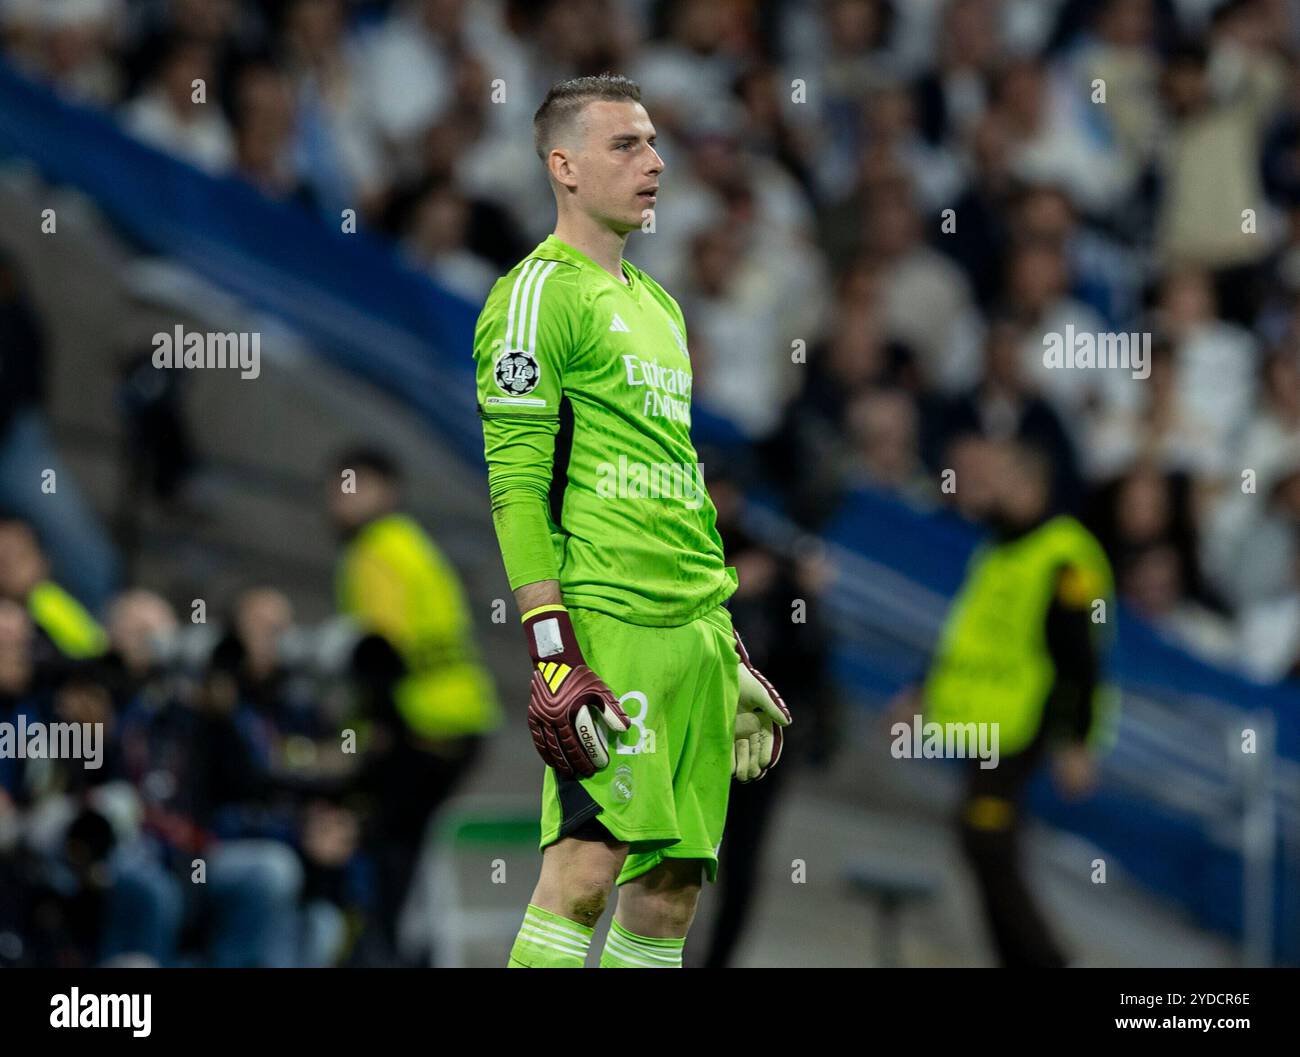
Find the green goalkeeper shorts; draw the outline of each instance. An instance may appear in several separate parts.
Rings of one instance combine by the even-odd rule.
[[[570,609],[577,640],[587,662],[617,696],[632,725],[620,736],[608,730],[610,762],[603,770],[586,779],[559,778],[552,767],[545,771],[542,807],[542,848],[569,834],[594,816],[617,839],[631,846],[617,881],[620,885],[651,870],[665,858],[703,859],[710,883],[715,880],[730,790],[735,709],[738,694],[737,659],[730,613],[720,605],[702,617],[679,627],[648,627],[631,624],[592,610]]]

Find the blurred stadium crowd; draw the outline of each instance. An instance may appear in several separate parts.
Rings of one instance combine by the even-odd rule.
[[[697,399],[733,421],[749,442],[750,460],[730,467],[725,508],[736,485],[776,489],[794,520],[813,532],[828,522],[846,490],[864,486],[978,522],[987,514],[1000,441],[1027,440],[1051,456],[1057,505],[1081,515],[1108,548],[1122,597],[1184,648],[1265,681],[1300,680],[1300,22],[1286,0],[556,0],[552,2],[433,0],[1,0],[5,58],[75,102],[112,111],[130,134],[212,173],[235,175],[334,224],[347,208],[437,282],[474,302],[551,228],[550,197],[532,149],[531,111],[554,80],[613,69],[639,81],[667,163],[656,232],[631,239],[628,254],[677,296],[688,320]],[[97,816],[59,817],[68,793],[113,771],[51,773],[25,808],[34,832],[50,834],[39,889],[0,856],[0,881],[32,894],[35,950],[0,952],[0,961],[85,961],[130,951],[232,964],[330,963],[385,886],[363,875],[384,800],[343,806],[365,783],[365,752],[350,775],[326,774],[312,745],[335,737],[341,718],[320,686],[365,684],[364,673],[286,677],[274,645],[293,620],[288,598],[267,587],[240,596],[220,648],[148,646],[177,623],[164,599],[113,583],[111,559],[55,577],[105,623],[103,643],[40,620],[31,596],[48,578],[32,524],[53,553],[62,530],[24,513],[0,527],[0,692],[8,707],[38,686],[51,715],[111,720],[117,772],[138,785],[165,855],[117,865],[129,884],[104,885]],[[5,391],[0,406],[0,472],[8,482],[50,461],[41,427],[40,322],[8,269],[0,306]],[[1044,367],[1044,335],[1150,334],[1150,373]],[[191,852],[211,833],[225,834],[202,908],[179,906]],[[799,571],[732,539],[757,590],[776,596]],[[14,766],[0,759],[0,830],[17,825]],[[137,422],[183,434],[182,410],[157,400]],[[373,947],[360,944],[362,963],[390,956],[394,910]],[[194,80],[204,81],[209,105],[193,104]],[[939,488],[943,470],[956,470],[956,491]],[[54,855],[54,833],[75,852]]]
[[[315,627],[297,625],[289,596],[272,586],[250,584],[209,621],[199,599],[185,624],[162,595],[134,586],[114,595],[102,624],[59,584],[31,526],[15,518],[0,520],[0,724],[0,901],[0,966],[118,964],[260,966],[399,965],[428,960],[402,933],[401,912],[413,884],[427,821],[474,761],[495,709],[495,693],[468,640],[464,602],[435,547],[400,570],[379,565],[386,537],[423,549],[423,533],[396,508],[398,472],[385,455],[360,450],[341,453],[340,464],[357,475],[356,491],[333,489],[329,513],[345,547],[338,570],[341,618]],[[429,732],[401,703],[431,673],[441,694],[466,681],[489,721],[463,733]],[[400,598],[408,585],[438,614],[415,642],[400,620],[377,612]],[[75,755],[40,746],[30,732],[40,727],[52,747],[55,725],[74,725],[86,732]],[[439,653],[422,660],[413,649]]]

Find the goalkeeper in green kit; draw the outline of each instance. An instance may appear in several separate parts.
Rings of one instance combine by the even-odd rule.
[[[534,118],[535,145],[558,203],[556,230],[492,289],[476,326],[474,353],[494,524],[533,663],[527,722],[545,764],[542,810],[542,870],[509,958],[510,967],[582,967],[613,884],[620,886],[617,907],[599,963],[603,967],[678,968],[704,876],[715,881],[731,780],[752,781],[776,763],[789,713],[776,691],[752,666],[723,604],[737,587],[735,570],[727,566],[690,433],[691,369],[682,310],[653,279],[622,259],[626,239],[653,211],[664,166],[637,84],[606,74],[554,85]]]

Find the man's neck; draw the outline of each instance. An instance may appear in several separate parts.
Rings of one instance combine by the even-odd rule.
[[[554,237],[584,254],[621,282],[627,284],[622,267],[623,252],[628,234],[619,234],[585,216],[562,216],[557,221]]]

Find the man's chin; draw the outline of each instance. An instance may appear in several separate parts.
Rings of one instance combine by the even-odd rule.
[[[654,209],[647,207],[622,217],[616,222],[616,229],[621,234],[628,234],[635,231],[643,230],[646,225],[647,220],[652,220]]]

